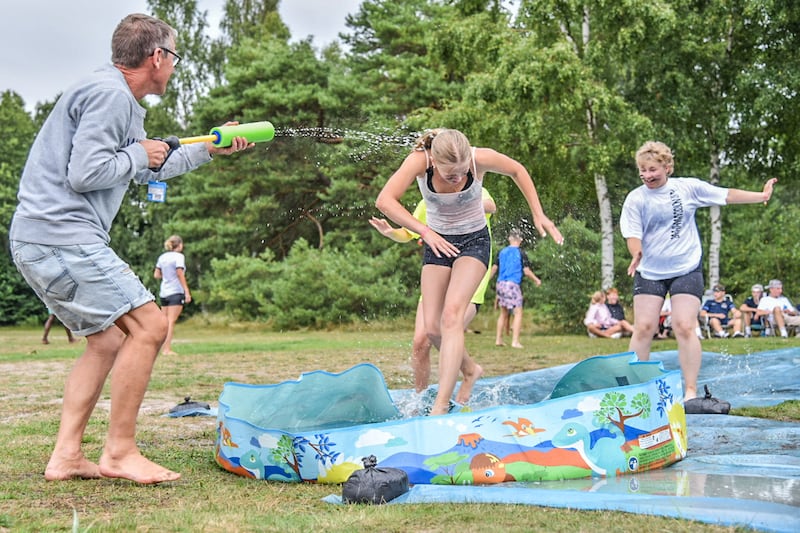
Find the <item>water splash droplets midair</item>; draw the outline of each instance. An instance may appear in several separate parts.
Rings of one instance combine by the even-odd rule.
[[[338,128],[314,127],[286,127],[275,129],[275,137],[308,138],[324,144],[339,144],[353,141],[358,144],[367,145],[366,150],[350,153],[350,157],[356,161],[364,160],[371,155],[389,146],[408,148],[412,147],[421,133],[415,132],[406,134],[370,132]]]

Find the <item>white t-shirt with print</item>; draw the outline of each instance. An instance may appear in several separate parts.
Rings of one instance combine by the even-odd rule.
[[[652,190],[643,185],[630,192],[624,202],[620,220],[620,226],[623,237],[642,239],[642,258],[637,270],[645,279],[656,280],[668,279],[687,274],[697,268],[702,258],[702,247],[695,220],[695,213],[698,208],[726,204],[728,189],[715,186],[695,178],[669,178],[663,186]]]

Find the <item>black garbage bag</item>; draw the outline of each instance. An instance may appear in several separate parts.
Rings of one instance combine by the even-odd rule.
[[[694,398],[684,402],[685,414],[728,414],[731,406],[729,402],[712,397],[711,393],[707,385],[704,385],[705,396],[702,398]]]
[[[362,459],[365,469],[354,471],[343,485],[342,494],[343,503],[363,503],[380,504],[388,502],[410,490],[407,473],[401,469],[377,467],[377,458],[371,455]]]

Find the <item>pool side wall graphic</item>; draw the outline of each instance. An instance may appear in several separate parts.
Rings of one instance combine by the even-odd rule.
[[[223,469],[248,478],[289,482],[344,483],[353,471],[363,468],[361,457],[375,455],[379,466],[404,469],[412,484],[462,485],[609,477],[663,468],[684,458],[687,450],[686,421],[680,371],[665,371],[659,362],[638,362],[631,352],[590,358],[574,366],[556,385],[548,400],[529,405],[504,405],[440,416],[400,417],[378,368],[363,363],[339,374],[317,371],[303,374],[298,380],[269,385],[226,383],[219,399],[215,459]]]

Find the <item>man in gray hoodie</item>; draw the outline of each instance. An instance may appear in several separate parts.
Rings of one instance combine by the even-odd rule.
[[[109,247],[109,230],[131,180],[144,184],[177,176],[210,161],[213,155],[227,155],[253,146],[243,137],[234,138],[230,147],[222,148],[206,143],[181,146],[167,159],[170,147],[164,141],[148,139],[144,127],[145,110],[138,102],[147,95],[162,95],[180,59],[175,46],[176,31],[164,22],[144,14],[131,14],[121,21],[112,35],[112,61],[63,93],[35,139],[21,178],[17,206],[8,235],[14,262],[33,290],[70,330],[88,339],[85,351],[76,362],[66,382],[60,426],[54,449],[45,471],[46,480],[107,477],[128,479],[145,484],[177,480],[181,475],[143,457],[135,440],[137,417],[159,349],[166,336],[167,324],[153,297],[129,266]],[[110,414],[107,441],[97,464],[85,457],[80,446],[90,416],[112,368]]]

